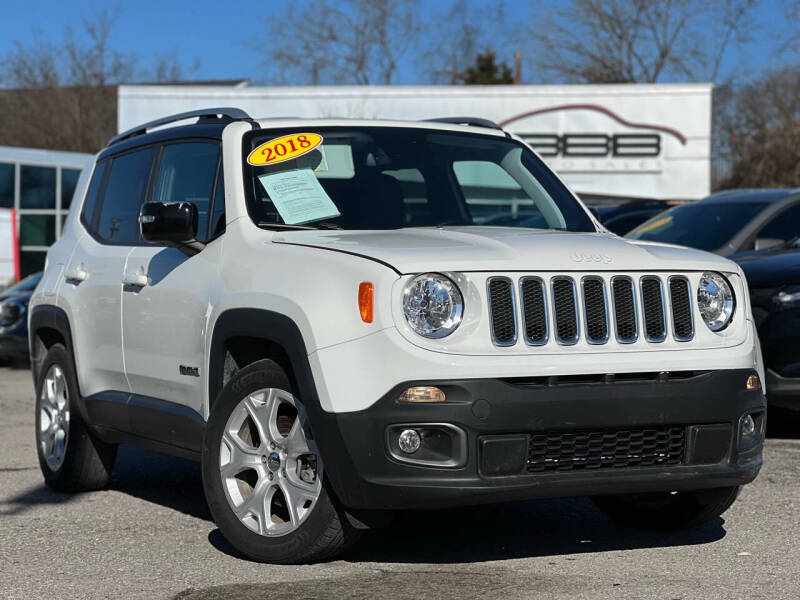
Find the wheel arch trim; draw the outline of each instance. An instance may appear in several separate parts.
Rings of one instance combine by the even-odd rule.
[[[292,382],[296,387],[301,401],[306,409],[314,436],[326,465],[326,476],[340,500],[344,500],[351,492],[347,487],[347,479],[341,475],[352,471],[354,464],[345,447],[335,414],[327,412],[321,406],[304,338],[296,322],[287,316],[270,310],[249,308],[231,308],[221,313],[214,323],[208,357],[208,397],[207,410],[209,415],[215,398],[223,389],[225,350],[227,341],[236,337],[256,338],[276,344],[285,351],[291,363],[294,378]]]

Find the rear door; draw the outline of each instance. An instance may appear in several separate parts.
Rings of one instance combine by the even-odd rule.
[[[138,242],[138,210],[148,184],[154,153],[153,148],[144,148],[107,158],[98,163],[88,190],[80,218],[86,233],[80,237],[64,274],[65,283],[60,288],[69,308],[75,356],[82,395],[88,396],[101,392],[119,392],[119,401],[124,402],[129,389],[124,367],[121,326],[122,277],[127,256]]]
[[[203,369],[206,338],[206,324],[210,301],[210,289],[219,279],[218,259],[224,225],[224,196],[220,163],[220,146],[218,141],[196,140],[165,144],[160,151],[160,159],[155,170],[152,200],[161,203],[192,202],[197,206],[199,217],[197,240],[204,242],[213,241],[198,254],[190,255],[177,248],[151,244],[141,245],[133,250],[127,260],[126,279],[131,282],[139,280],[138,284],[125,286],[122,297],[124,350],[127,377],[137,402],[156,408],[151,400],[156,399],[182,405],[198,413],[202,412],[202,402],[206,376]],[[181,439],[165,440],[181,446]]]

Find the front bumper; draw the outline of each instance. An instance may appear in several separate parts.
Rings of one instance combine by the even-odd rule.
[[[352,509],[390,509],[439,507],[543,497],[695,489],[742,485],[755,479],[761,466],[766,403],[761,389],[747,390],[744,383],[754,370],[740,369],[692,373],[626,375],[623,380],[601,375],[593,378],[493,379],[410,382],[396,387],[368,409],[349,413],[327,413],[314,430],[326,467],[326,476],[343,504]],[[628,445],[618,466],[609,465],[607,459],[613,448],[599,450],[600,465],[568,457],[557,467],[535,472],[530,463],[532,437],[550,433],[569,444],[582,434],[623,439],[638,432],[668,427],[681,432],[680,462],[660,462],[658,458],[637,465],[638,453],[648,452],[647,443],[633,452]],[[424,424],[451,424],[464,433],[464,459],[447,468],[403,463],[393,456],[390,426]],[[396,401],[402,390],[411,385],[437,385],[447,393],[447,402],[439,404],[402,404]],[[745,445],[740,445],[740,419],[746,412],[756,416],[757,432]],[[487,440],[500,442],[493,450],[488,449]],[[503,445],[503,440],[514,440],[513,444]]]

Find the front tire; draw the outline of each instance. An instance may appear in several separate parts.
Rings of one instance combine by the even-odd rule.
[[[741,487],[728,487],[680,492],[668,492],[598,496],[592,498],[594,503],[614,520],[625,525],[643,529],[664,530],[685,529],[701,525],[723,514],[737,498]]]
[[[36,444],[40,467],[47,485],[56,490],[66,492],[92,491],[108,485],[116,458],[117,446],[103,442],[92,433],[82,418],[77,404],[78,388],[72,357],[63,345],[55,344],[48,351],[41,366],[36,387]]]
[[[337,506],[324,480],[323,464],[313,439],[305,410],[284,371],[272,360],[261,360],[242,369],[227,384],[213,406],[205,434],[202,453],[203,484],[210,511],[221,532],[238,551],[256,561],[284,564],[305,563],[326,560],[341,553],[356,540],[358,533]]]

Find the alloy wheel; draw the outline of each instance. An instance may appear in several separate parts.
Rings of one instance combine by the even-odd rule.
[[[307,433],[307,418],[301,403],[289,392],[274,388],[266,388],[250,394],[239,402],[229,417],[220,442],[219,469],[226,497],[232,510],[244,525],[254,532],[264,536],[281,536],[295,531],[313,510],[322,490],[322,465],[314,440]]]
[[[56,364],[52,364],[46,373],[38,401],[39,421],[38,440],[42,454],[49,468],[53,471],[57,471],[63,464],[68,442],[70,417],[69,396],[66,377],[62,368]]]

